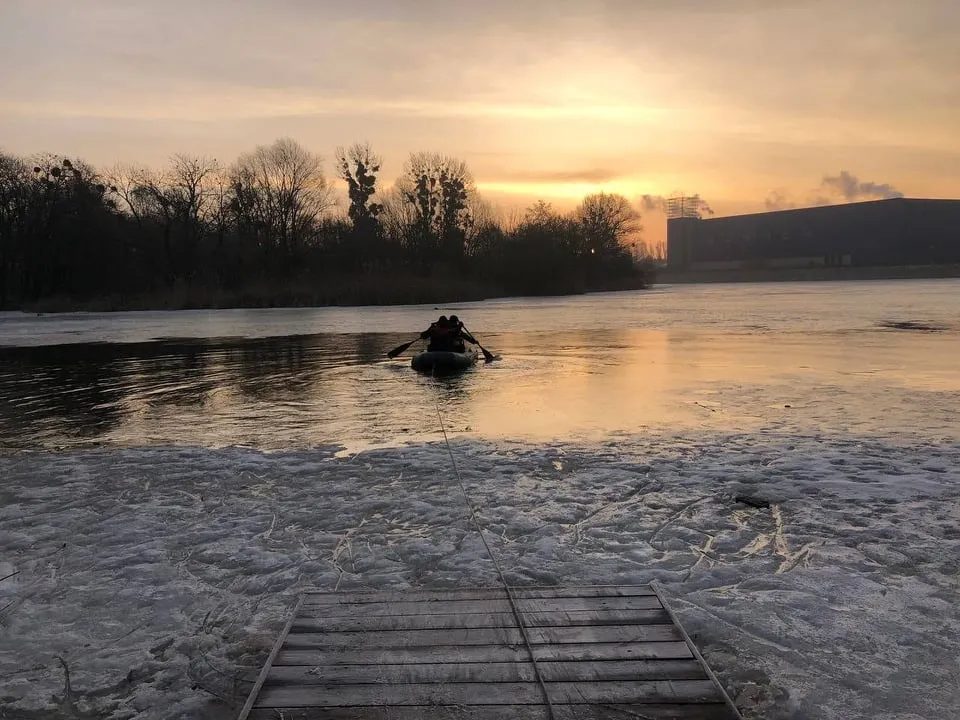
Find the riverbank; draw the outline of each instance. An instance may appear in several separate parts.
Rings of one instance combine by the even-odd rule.
[[[235,289],[183,284],[155,291],[135,294],[113,294],[91,298],[78,298],[67,296],[51,296],[9,308],[30,313],[87,312],[111,312],[115,311],[276,308],[445,304],[508,297],[570,295],[580,295],[588,292],[638,290],[649,286],[648,278],[642,274],[632,277],[612,279],[601,284],[565,283],[543,287],[541,291],[524,291],[481,280],[448,275],[423,276],[395,274],[340,276],[319,278],[315,280],[294,280],[281,284],[275,281],[249,284]]]
[[[875,438],[697,433],[691,436],[625,437],[602,445],[487,443],[460,439],[452,446],[493,551],[513,586],[659,582],[721,681],[749,720],[872,718],[891,712],[918,717],[948,717],[957,700],[948,659],[960,653],[955,572],[958,543],[948,508],[958,499],[957,445],[889,444]],[[0,717],[76,717],[135,718],[234,718],[298,594],[308,590],[439,588],[497,585],[498,579],[450,473],[450,457],[440,442],[338,457],[329,449],[267,453],[237,447],[218,450],[182,446],[92,450],[0,457],[7,498],[0,515],[9,531],[3,534],[0,597],[6,639],[0,651]]]
[[[696,270],[680,272],[665,270],[657,272],[655,283],[662,284],[695,283],[782,282],[874,280],[909,279],[931,279],[960,277],[960,263],[940,265],[867,267],[764,268],[747,268],[716,270]]]

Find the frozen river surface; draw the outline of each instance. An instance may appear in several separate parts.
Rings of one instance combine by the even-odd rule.
[[[427,307],[0,316],[0,579],[0,646],[0,717],[223,718],[234,716],[297,592],[309,589],[495,585],[495,571],[469,518],[439,426],[438,410],[491,546],[515,584],[661,582],[689,631],[748,718],[952,718],[960,709],[960,369],[960,282],[928,281],[658,287],[655,291]],[[411,338],[440,312],[456,312],[501,360],[448,380],[416,376],[405,359],[387,361],[386,350]]]

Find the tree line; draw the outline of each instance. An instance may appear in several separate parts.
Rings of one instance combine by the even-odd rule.
[[[377,185],[383,161],[366,143],[336,150],[333,166],[336,177],[347,185],[347,212],[339,207],[321,157],[286,137],[240,156],[227,167],[210,158],[177,155],[161,170],[127,165],[101,171],[79,160],[50,155],[29,158],[0,153],[0,307],[101,307],[105,309],[144,307],[251,306],[450,301],[497,295],[556,294],[641,287],[649,276],[651,260],[638,251],[639,215],[624,196],[602,193],[586,196],[574,211],[562,214],[543,201],[508,219],[497,214],[479,194],[466,162],[439,153],[411,153],[395,186],[385,190]]]

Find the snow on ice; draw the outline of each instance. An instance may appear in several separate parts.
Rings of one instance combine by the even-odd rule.
[[[687,629],[747,718],[934,720],[960,713],[960,446],[954,443],[756,434],[620,437],[603,444],[531,445],[463,440],[452,444],[471,501],[512,584],[592,584],[660,582]],[[341,455],[336,448],[270,453],[238,448],[216,450],[179,447],[36,452],[0,457],[0,578],[0,605],[0,717],[197,718],[234,718],[299,591],[496,585],[499,580],[467,512],[445,445],[427,444]]]

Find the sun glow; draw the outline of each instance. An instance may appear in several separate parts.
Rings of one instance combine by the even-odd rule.
[[[479,191],[521,196],[531,196],[569,200],[579,200],[587,195],[602,192],[620,194],[630,199],[646,194],[656,194],[657,190],[648,184],[626,179],[603,182],[528,182],[503,181],[477,182]]]

